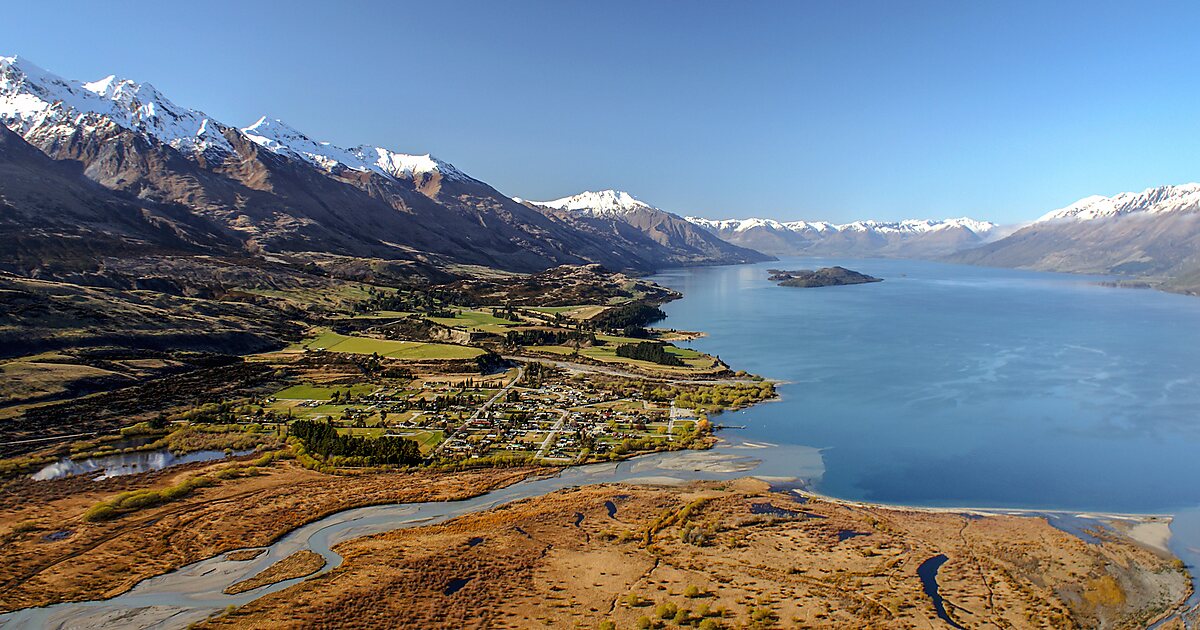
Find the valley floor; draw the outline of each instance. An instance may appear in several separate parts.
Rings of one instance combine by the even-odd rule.
[[[1171,554],[1114,531],[1091,544],[1036,517],[921,510],[841,502],[771,490],[763,481],[745,479],[660,486],[631,483],[592,485],[558,491],[456,518],[448,522],[348,540],[333,547],[344,560],[337,568],[210,619],[202,627],[381,627],[399,622],[420,627],[649,627],[901,627],[958,626],[1135,628],[1173,608],[1191,593],[1189,578]],[[0,569],[3,610],[115,596],[145,578],[233,550],[263,546],[304,523],[356,506],[460,499],[514,483],[546,469],[518,468],[335,476],[319,473],[282,459],[169,504],[110,521],[89,522],[82,517],[89,504],[119,489],[165,486],[184,476],[244,465],[247,458],[93,482],[75,477],[34,484],[6,483],[0,511],[7,561]],[[320,567],[295,556],[261,572],[252,585],[303,575]],[[922,568],[940,555],[947,558],[930,580]],[[943,601],[947,622],[940,622],[931,592]]]
[[[1118,537],[1093,546],[1034,517],[970,515],[839,504],[770,491],[762,482],[743,480],[662,487],[603,485],[562,491],[430,527],[413,528],[346,542],[335,548],[346,562],[323,578],[298,584],[206,622],[202,627],[378,627],[399,621],[419,627],[726,627],[972,627],[1141,627],[1188,595],[1189,582],[1168,556]],[[939,555],[947,558],[930,584],[920,576],[922,565]],[[944,600],[945,621],[940,621],[929,591]]]

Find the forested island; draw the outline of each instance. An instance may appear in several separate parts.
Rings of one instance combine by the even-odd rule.
[[[773,269],[768,270],[770,280],[776,282],[781,286],[806,288],[848,285],[881,282],[882,278],[878,278],[838,266],[834,266],[815,270],[805,270],[789,271]]]

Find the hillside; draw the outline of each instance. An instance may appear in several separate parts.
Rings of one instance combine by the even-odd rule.
[[[735,245],[677,215],[650,205],[623,191],[605,190],[597,192],[588,191],[575,195],[550,201],[525,203],[550,215],[578,226],[582,229],[606,234],[619,239],[632,249],[651,255],[658,250],[665,250],[667,259],[677,265],[714,264],[733,264],[765,261],[773,258],[750,248]]]
[[[649,272],[665,266],[734,261],[720,249],[693,248],[685,255],[661,243],[522,205],[443,160],[366,145],[346,149],[316,140],[278,120],[264,116],[244,129],[215,120],[200,111],[177,105],[151,85],[111,76],[89,83],[64,79],[18,57],[0,57],[0,121],[54,161],[74,163],[89,180],[143,203],[173,208],[176,223],[195,223],[226,247],[245,252],[308,252],[404,261],[441,267],[464,264],[527,272],[568,264],[599,263],[611,268]],[[35,229],[30,212],[13,212],[8,223],[15,229]],[[32,160],[32,156],[13,155],[16,160]],[[84,234],[79,246],[90,247]]]
[[[1109,197],[1092,196],[1049,213],[1007,237],[978,248],[957,253],[947,260],[962,263],[1078,273],[1111,274],[1147,282],[1155,286],[1184,293],[1200,293],[1200,183],[1152,188],[1138,193],[1123,193]]]

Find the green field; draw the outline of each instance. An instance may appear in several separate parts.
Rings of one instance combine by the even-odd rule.
[[[458,310],[453,318],[439,317],[430,317],[429,320],[445,326],[490,332],[501,332],[507,326],[517,325],[518,322],[496,317],[488,311],[480,310]]]
[[[435,447],[442,441],[444,436],[443,432],[439,430],[433,431],[397,431],[401,436],[417,441],[420,449],[422,453],[427,453]]]
[[[382,357],[404,359],[470,359],[483,354],[483,350],[477,348],[447,344],[397,341],[347,336],[332,332],[326,332],[301,344],[304,348],[312,350],[321,349],[332,352],[359,354],[378,354]]]
[[[523,309],[536,312],[548,314],[563,314],[576,319],[588,319],[607,309],[607,306],[599,305],[578,305],[574,306],[540,307],[522,307]]]
[[[327,387],[308,384],[295,385],[278,392],[273,396],[277,399],[313,400],[330,400],[334,391],[338,391],[343,397],[348,393],[352,396],[358,396],[371,393],[375,390],[377,386],[367,383],[359,383],[349,386],[337,386]]]
[[[702,371],[712,369],[716,364],[714,359],[695,350],[668,345],[665,351],[679,357],[686,366],[669,366],[617,356],[616,349],[620,344],[635,343],[643,340],[603,335],[597,335],[598,339],[605,341],[607,345],[596,347],[582,347],[578,353],[583,356],[604,362],[621,363],[663,371]],[[549,346],[528,346],[532,350],[567,356],[574,354],[575,348],[562,345],[551,345]]]

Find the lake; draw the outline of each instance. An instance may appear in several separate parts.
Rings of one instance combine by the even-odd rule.
[[[824,473],[810,480],[814,490],[841,498],[899,504],[1172,513],[1200,505],[1200,342],[1200,299],[1154,291],[1098,287],[1100,278],[898,260],[792,259],[755,265],[671,270],[652,279],[683,292],[685,297],[664,307],[670,318],[657,325],[709,333],[690,346],[719,356],[733,367],[787,382],[778,389],[783,399],[722,417],[721,422],[746,428],[729,432],[738,438],[821,448]],[[767,269],[815,268],[835,264],[885,279],[883,283],[810,289],[779,287],[767,280]],[[788,461],[768,462],[772,474],[786,474]]]
[[[657,453],[622,462],[572,467],[553,477],[533,478],[465,501],[371,506],[337,512],[286,534],[250,561],[233,561],[223,554],[144,581],[130,591],[110,599],[26,609],[0,616],[0,623],[16,627],[178,627],[306,580],[298,577],[235,596],[222,590],[301,549],[312,550],[326,558],[325,574],[342,562],[332,548],[340,541],[392,530],[433,524],[521,499],[583,484],[733,478],[747,475],[808,480],[818,491],[844,498],[906,504],[1175,513],[1173,548],[1196,571],[1200,559],[1200,502],[1197,415],[1200,405],[1200,299],[1140,290],[1102,288],[1092,278],[887,260],[790,260],[754,266],[677,270],[654,278],[685,293],[685,299],[666,305],[669,326],[710,332],[691,345],[719,355],[732,365],[781,381],[782,399],[722,417],[720,421],[747,427],[724,432],[729,442],[709,451]],[[781,288],[766,280],[766,268],[800,268],[838,264],[886,279],[883,283],[815,289]],[[1052,514],[1051,523],[1084,536],[1098,523],[1068,514]],[[936,594],[937,555],[918,570],[927,593]]]

